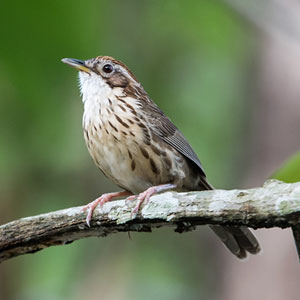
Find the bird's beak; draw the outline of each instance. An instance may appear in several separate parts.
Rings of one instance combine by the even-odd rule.
[[[71,58],[63,58],[61,61],[77,69],[77,70],[89,73],[91,73],[91,69],[90,68],[86,66],[85,61],[80,60]]]

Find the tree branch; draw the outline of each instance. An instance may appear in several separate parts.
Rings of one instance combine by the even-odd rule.
[[[196,225],[210,224],[231,225],[245,225],[252,228],[273,227],[293,227],[294,236],[297,237],[296,242],[300,242],[299,224],[300,218],[300,182],[288,184],[274,180],[268,180],[263,187],[244,190],[219,190],[181,193],[169,192],[151,197],[150,202],[144,206],[137,216],[130,214],[136,202],[122,200],[106,203],[102,209],[97,208],[94,213],[90,229],[85,222],[86,214],[82,212],[82,207],[75,207],[31,217],[23,218],[0,226],[0,262],[25,253],[32,253],[50,246],[67,244],[79,239],[93,236],[102,237],[112,233],[128,231],[136,231],[151,232],[152,228],[167,226],[175,227],[176,232],[182,232],[194,229]]]

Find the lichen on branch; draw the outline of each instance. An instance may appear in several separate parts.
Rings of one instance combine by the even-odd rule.
[[[152,232],[151,229],[166,226],[174,227],[176,232],[182,232],[192,230],[198,225],[210,224],[229,225],[245,225],[252,228],[293,227],[294,236],[297,232],[297,225],[300,221],[300,182],[289,184],[274,180],[268,180],[262,187],[240,190],[223,190],[201,191],[182,193],[168,192],[151,197],[149,203],[144,205],[137,215],[131,214],[136,201],[120,200],[106,203],[103,207],[95,209],[90,228],[85,223],[85,214],[80,206],[20,219],[0,226],[0,262],[18,255],[35,252],[53,245],[63,245],[85,237],[102,237],[112,233],[134,231]]]

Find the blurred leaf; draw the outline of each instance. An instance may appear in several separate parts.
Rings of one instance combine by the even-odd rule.
[[[289,182],[291,183],[300,181],[300,151],[299,151],[288,159],[288,161],[284,163],[282,167],[277,170],[271,177],[271,178],[280,180],[285,182]]]
[[[0,48],[0,186],[4,191],[0,200],[2,221],[88,202],[102,193],[116,189],[97,170],[88,154],[81,132],[82,105],[76,80],[78,75],[60,62],[61,57],[89,58],[99,55],[111,55],[127,64],[137,76],[151,97],[175,123],[188,139],[199,156],[212,183],[216,186],[228,187],[236,183],[243,165],[239,163],[245,147],[244,139],[248,115],[246,102],[253,97],[245,89],[249,80],[249,67],[253,65],[252,59],[256,44],[251,36],[252,30],[226,6],[219,1],[195,0],[186,4],[179,0],[127,1],[92,0],[83,2],[78,0],[52,1],[17,1],[1,2],[2,13],[0,32],[3,42]],[[215,288],[215,268],[211,267],[213,254],[204,252],[207,247],[200,247],[195,234],[176,236],[170,230],[143,236],[137,235],[132,242],[118,235],[114,238],[78,242],[63,249],[47,250],[26,259],[22,258],[7,263],[10,269],[14,263],[15,269],[10,276],[4,275],[11,284],[6,289],[9,296],[3,295],[4,281],[0,281],[0,299],[36,299],[40,294],[52,300],[89,298],[122,299],[152,299],[159,296],[164,299],[213,299],[217,292]]]

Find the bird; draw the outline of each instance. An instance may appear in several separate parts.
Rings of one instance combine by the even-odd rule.
[[[171,121],[148,95],[141,84],[133,73],[125,64],[109,56],[98,56],[92,59],[82,60],[71,58],[63,58],[62,62],[71,66],[79,71],[79,84],[84,110],[82,122],[84,138],[89,152],[96,166],[123,191],[103,194],[83,208],[87,213],[86,222],[89,227],[94,209],[115,198],[127,196],[129,200],[137,199],[137,203],[132,212],[137,213],[143,203],[147,203],[152,195],[168,190],[183,191],[198,191],[215,189],[208,181],[202,165],[198,157],[182,133]],[[254,234],[245,226],[232,226],[210,225],[210,227],[217,235],[228,249],[238,258],[242,259],[247,257],[247,253],[254,254],[260,252],[260,246]]]

